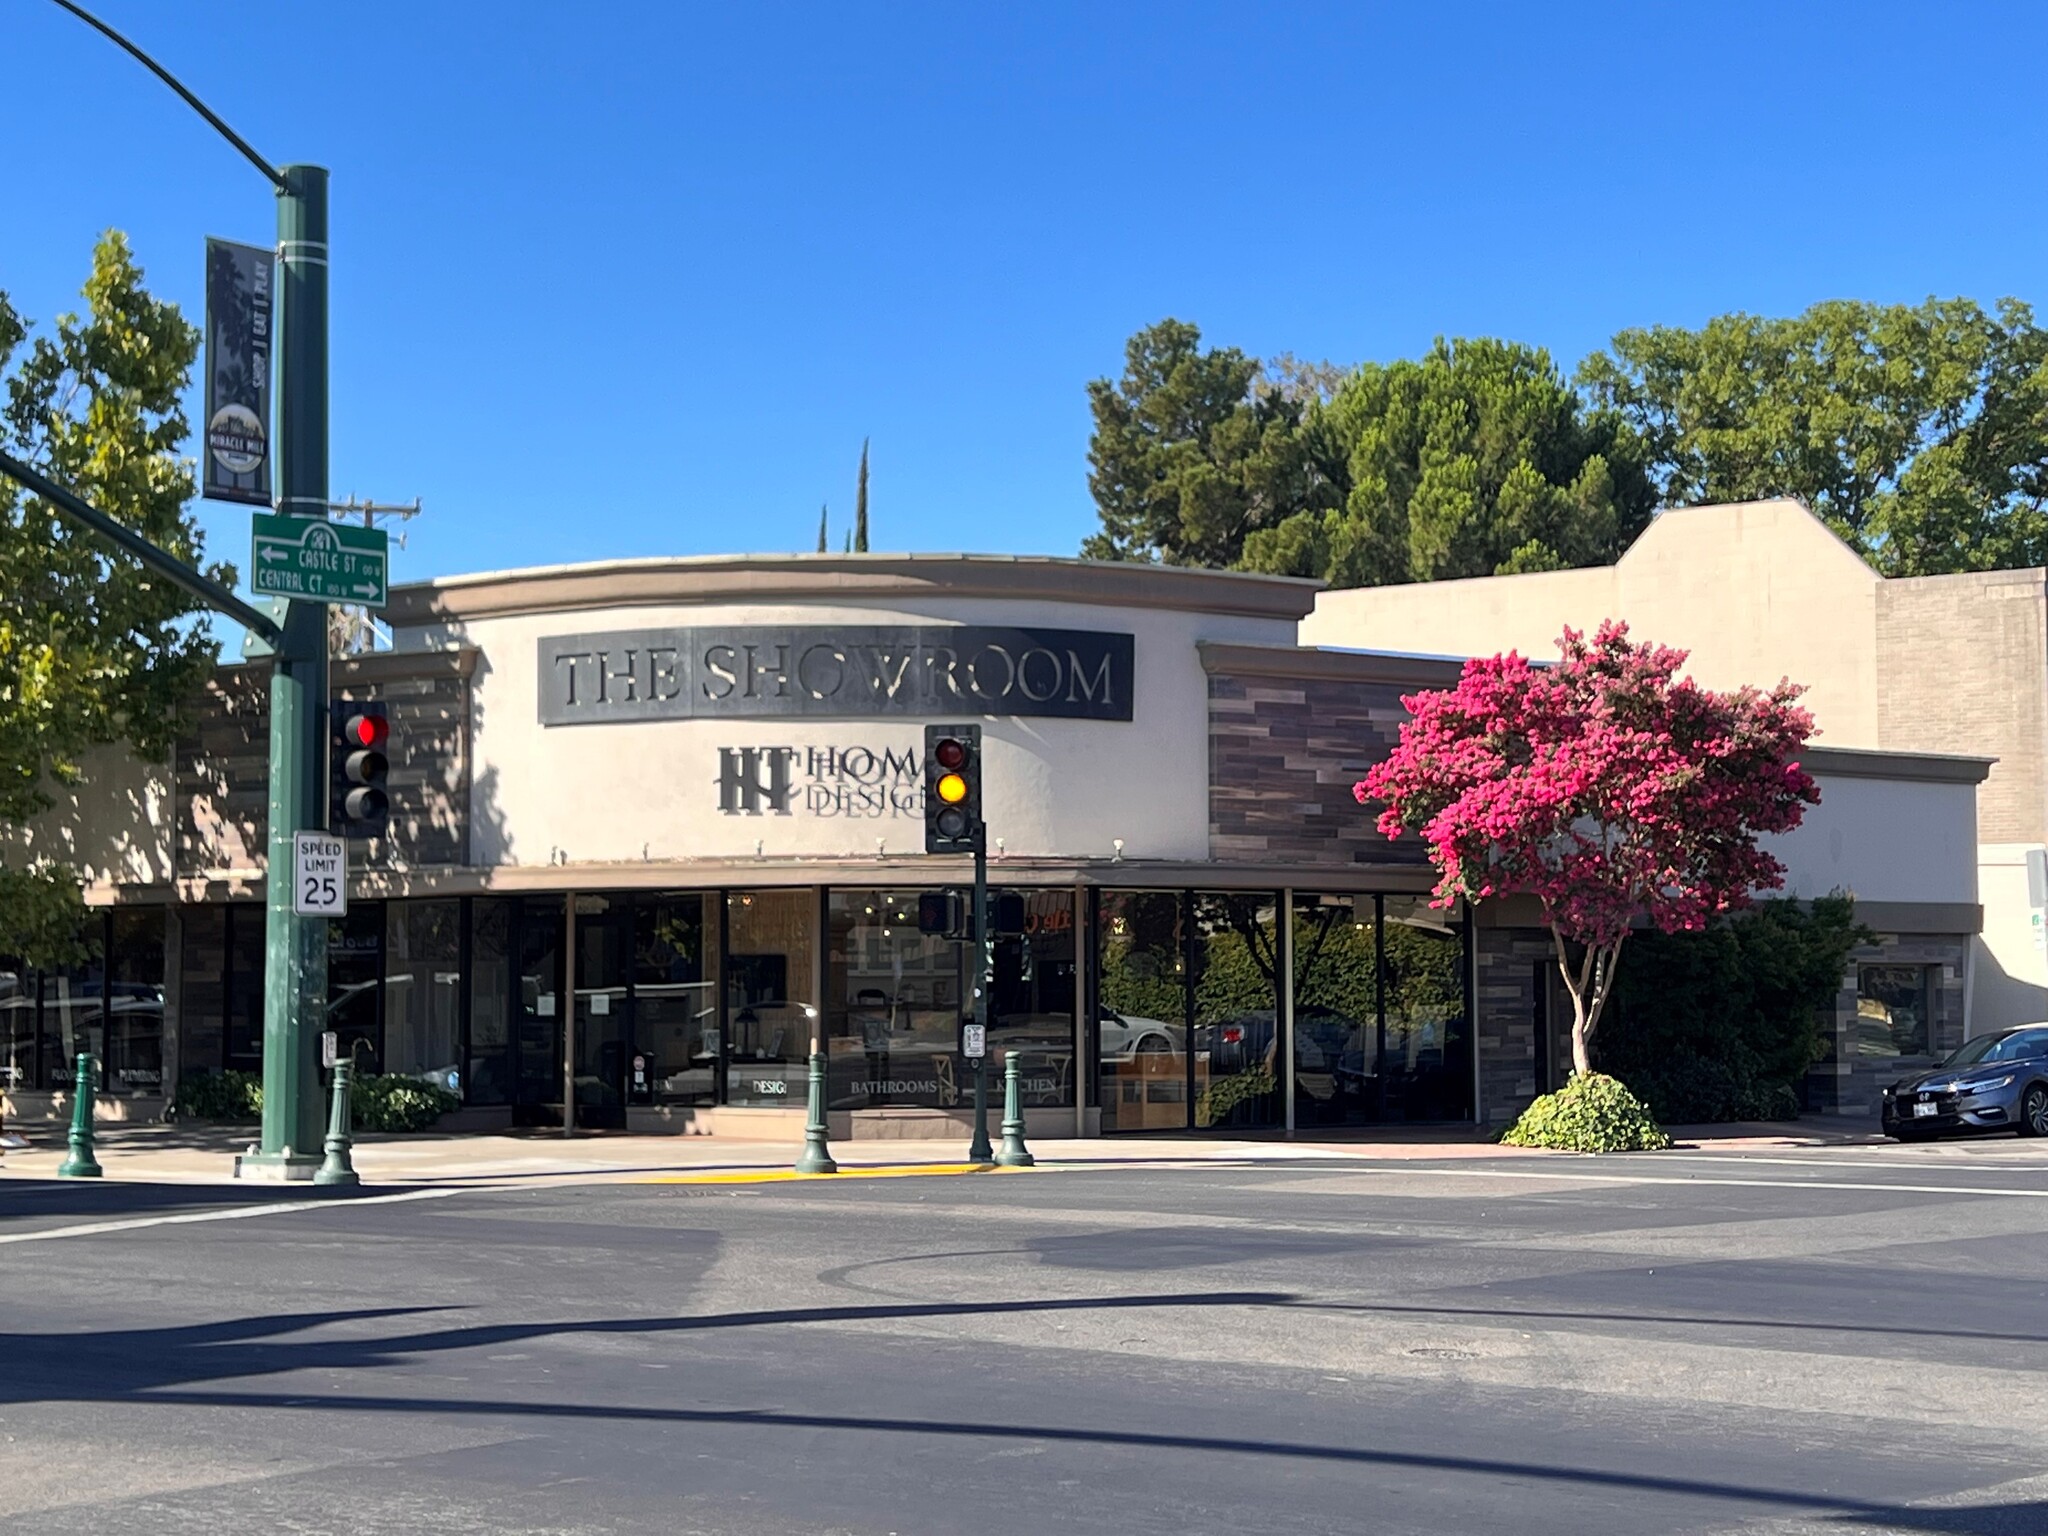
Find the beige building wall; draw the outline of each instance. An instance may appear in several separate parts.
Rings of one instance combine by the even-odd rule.
[[[81,779],[74,787],[49,786],[56,804],[22,828],[0,826],[0,851],[12,864],[49,856],[79,870],[89,890],[118,884],[139,885],[159,884],[170,880],[172,800],[168,767],[142,762],[121,746],[108,746],[89,751],[80,762]]]
[[[1969,752],[1998,758],[1979,796],[1980,834],[1987,844],[2048,842],[2048,584],[2041,569],[2029,569],[1893,580],[1882,583],[1878,612],[1880,746],[1899,750]]]
[[[1623,619],[1636,636],[1689,650],[1691,676],[1716,689],[1775,682],[1786,675],[1803,684],[1827,745],[1870,748],[1883,745],[1879,714],[1877,620],[1883,579],[1795,500],[1677,509],[1660,514],[1614,567],[1321,593],[1299,635],[1307,645],[1461,656],[1514,650],[1536,658],[1554,657],[1563,626],[1592,631],[1605,618]],[[1965,753],[1976,749],[1955,741],[1940,750]]]

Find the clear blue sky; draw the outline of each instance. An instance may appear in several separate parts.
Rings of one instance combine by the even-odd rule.
[[[427,503],[397,577],[599,557],[812,547],[821,500],[849,520],[860,440],[872,436],[874,547],[1071,553],[1096,523],[1086,489],[1087,379],[1118,371],[1125,337],[1166,314],[1197,322],[1212,342],[1347,362],[1416,354],[1435,335],[1500,334],[1547,346],[1567,368],[1623,325],[1696,322],[1731,308],[1784,314],[1821,298],[2048,297],[2048,142],[2040,86],[2048,7],[1764,4],[1467,7],[1347,4],[812,5],[352,3],[100,0],[101,14],[153,51],[268,156],[333,168],[333,490]],[[4,0],[0,137],[10,159],[0,284],[33,317],[70,305],[100,229],[128,230],[155,288],[200,314],[203,236],[271,240],[275,201],[259,176],[135,63],[44,0]],[[247,564],[247,511],[205,503],[210,551]]]

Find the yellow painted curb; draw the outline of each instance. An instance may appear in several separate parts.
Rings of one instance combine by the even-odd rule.
[[[842,1167],[837,1173],[800,1173],[790,1169],[684,1175],[661,1175],[637,1181],[656,1185],[740,1184],[869,1178],[969,1175],[995,1173],[1019,1173],[1036,1171],[1030,1168],[1016,1168],[968,1163],[868,1167]]]

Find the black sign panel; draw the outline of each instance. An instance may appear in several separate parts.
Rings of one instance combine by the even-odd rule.
[[[272,503],[269,437],[271,381],[273,251],[210,238],[207,242],[204,497],[267,506]]]
[[[921,717],[952,713],[1125,721],[1133,719],[1134,639],[1128,634],[1019,627],[931,626],[752,626],[657,629],[543,637],[539,642],[539,719],[545,725],[684,719]]]

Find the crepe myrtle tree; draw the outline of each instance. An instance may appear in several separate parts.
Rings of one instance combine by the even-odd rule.
[[[1567,627],[1555,665],[1536,665],[1515,653],[1467,661],[1457,687],[1404,697],[1409,714],[1394,751],[1354,787],[1361,804],[1381,806],[1377,827],[1392,839],[1408,832],[1423,838],[1438,877],[1434,904],[1516,895],[1534,896],[1541,906],[1573,1006],[1573,1060],[1576,1073],[1590,1073],[1589,1045],[1613,986],[1618,955],[1632,924],[1644,920],[1666,933],[1703,928],[1716,915],[1747,906],[1756,891],[1782,887],[1785,867],[1757,844],[1760,836],[1792,830],[1820,794],[1796,760],[1814,725],[1792,682],[1719,694],[1678,675],[1687,652],[1628,639],[1627,625],[1609,621],[1590,639]]]

